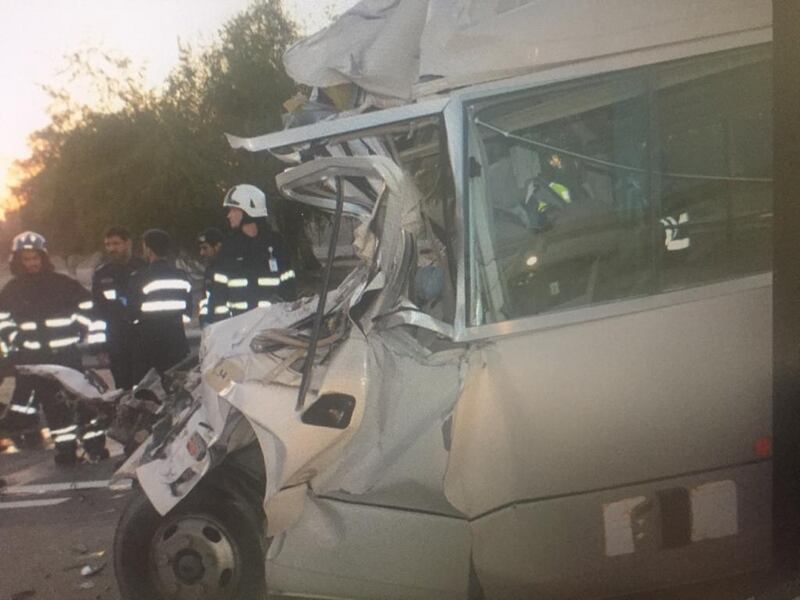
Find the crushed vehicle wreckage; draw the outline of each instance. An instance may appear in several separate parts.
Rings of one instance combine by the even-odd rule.
[[[291,74],[331,100],[323,110],[311,101],[293,115],[295,128],[249,140],[228,136],[232,147],[273,153],[291,165],[276,179],[283,196],[332,214],[335,229],[345,218],[356,221],[353,244],[359,263],[336,289],[327,290],[336,241],[333,235],[320,295],[245,313],[205,329],[198,367],[184,371],[179,384],[153,394],[163,399],[153,431],[116,475],[138,479],[140,489],[119,521],[114,566],[123,598],[260,598],[266,591],[325,598],[607,597],[758,568],[769,555],[771,462],[770,159],[769,146],[770,3],[726,0],[672,4],[613,2],[613,11],[594,3],[482,2],[447,0],[387,2],[364,0],[329,30],[298,44],[285,58]],[[534,24],[542,39],[533,52],[485,56],[471,78],[459,44],[491,29],[493,21],[510,41]],[[388,69],[382,28],[401,30],[416,22],[422,48],[446,48],[454,64],[409,52],[409,69]],[[400,88],[382,85],[399,73],[409,75]],[[424,28],[449,16],[450,26],[433,32]],[[317,51],[341,65],[311,60]],[[315,67],[307,77],[296,74],[297,65]]]

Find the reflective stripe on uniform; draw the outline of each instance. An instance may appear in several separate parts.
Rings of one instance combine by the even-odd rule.
[[[209,311],[208,309],[208,305],[210,294],[207,290],[205,294],[206,296],[199,301],[199,316],[207,316]]]
[[[289,270],[280,275],[280,282],[284,282],[289,280],[295,278],[296,274],[295,274],[294,270]]]
[[[247,287],[249,281],[245,278],[238,278],[236,279],[230,279],[227,283],[228,288],[240,288]]]
[[[0,320],[3,320],[10,319],[11,315],[9,312],[0,312]]]
[[[163,290],[178,290],[187,292],[187,293],[191,291],[191,285],[188,281],[180,279],[163,279],[152,281],[143,287],[142,290],[143,294],[147,295],[153,292]]]
[[[228,278],[228,277],[220,273],[214,273],[213,280],[214,282],[218,283],[227,284],[229,279]]]
[[[12,404],[9,406],[9,410],[15,412],[28,415],[33,415],[37,414],[37,410],[35,406],[30,406],[22,405]]]
[[[249,306],[247,302],[241,301],[243,302],[228,302],[227,306],[231,309],[236,310],[246,310],[250,307]]]
[[[37,341],[27,341],[27,340],[23,342],[23,347],[30,350],[37,350],[41,349],[41,343]]]
[[[214,314],[217,315],[228,314],[229,310],[227,306],[216,306],[214,310]]]
[[[71,325],[75,322],[74,318],[55,318],[51,319],[45,319],[45,325],[50,328],[57,328],[66,327]]]
[[[188,324],[192,321],[191,320],[186,314],[183,314],[182,317],[182,321],[184,324]]]
[[[48,342],[49,348],[61,348],[69,346],[75,344],[80,341],[80,337],[75,336],[74,337],[62,338],[52,340]]]
[[[24,331],[32,331],[37,330],[38,326],[35,322],[24,322],[20,324],[19,328]]]
[[[115,289],[108,289],[103,291],[103,295],[106,299],[107,300],[112,301],[117,299],[117,293]]]
[[[566,203],[571,203],[571,197],[569,189],[565,186],[561,184],[554,182],[549,183],[549,188],[555,193]]]
[[[12,321],[3,321],[1,322],[0,323],[0,331],[11,328],[15,328],[16,324]]]
[[[86,340],[88,344],[99,344],[107,342],[107,337],[105,332],[100,332],[98,333],[93,333],[88,335]]]
[[[89,331],[92,332],[107,331],[107,323],[101,319],[96,321],[90,322],[89,326]]]
[[[259,301],[258,303],[258,307],[268,307],[272,305],[271,302],[267,301]]]
[[[161,301],[149,301],[142,303],[141,308],[142,312],[183,311],[188,307],[186,301],[180,300],[165,300]]]
[[[81,310],[89,310],[93,309],[94,305],[95,304],[91,301],[86,301],[79,303],[78,308]]]
[[[76,314],[72,316],[77,322],[86,327],[90,327],[93,321],[84,315]]]
[[[258,279],[258,285],[262,287],[272,287],[279,286],[281,282],[281,277],[262,277]]]

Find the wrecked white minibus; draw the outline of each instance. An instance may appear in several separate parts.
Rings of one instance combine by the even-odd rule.
[[[231,140],[233,147],[272,152],[290,163],[277,182],[286,197],[358,222],[353,245],[360,262],[338,287],[311,299],[254,310],[209,328],[203,337],[200,366],[170,390],[162,420],[117,475],[137,478],[140,487],[120,520],[115,546],[115,567],[123,598],[260,598],[269,593],[324,598],[602,598],[710,579],[766,566],[771,550],[771,3],[757,0],[558,2],[436,0],[362,1],[336,25],[289,53],[287,66],[305,51],[323,86],[338,85],[340,76],[358,84],[363,101],[350,113],[257,138]],[[410,88],[387,89],[374,49],[413,25],[422,33],[417,55]],[[330,53],[340,26],[360,49]],[[310,60],[315,51],[344,65],[329,82],[330,65]],[[497,46],[488,58],[472,50],[483,35]],[[366,111],[392,96],[399,106]]]

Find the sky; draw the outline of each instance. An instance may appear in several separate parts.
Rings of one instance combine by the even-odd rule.
[[[29,155],[27,136],[47,124],[47,97],[41,86],[55,81],[64,65],[64,56],[77,50],[96,47],[130,58],[136,66],[144,66],[148,82],[155,87],[162,82],[178,59],[178,40],[198,46],[211,41],[222,24],[249,4],[251,0],[0,0],[0,22],[4,25],[0,41],[0,217],[3,206],[13,204],[8,186],[13,180],[12,163]],[[355,4],[358,0],[282,0],[287,13],[299,23],[305,34],[313,33],[328,23],[327,15],[340,14]]]

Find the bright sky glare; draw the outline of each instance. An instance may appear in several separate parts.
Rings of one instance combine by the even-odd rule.
[[[54,80],[64,63],[63,56],[78,49],[96,47],[122,55],[145,67],[148,81],[154,86],[159,84],[177,62],[177,41],[190,42],[194,47],[210,41],[223,23],[248,5],[249,0],[80,0],[0,0],[0,20],[5,26],[0,41],[0,161],[0,207],[8,201],[9,169],[14,160],[28,156],[27,136],[47,123],[47,98],[40,86]],[[354,5],[358,0],[283,0],[286,11],[299,23],[306,33],[312,33],[327,24],[327,15],[338,15]]]

